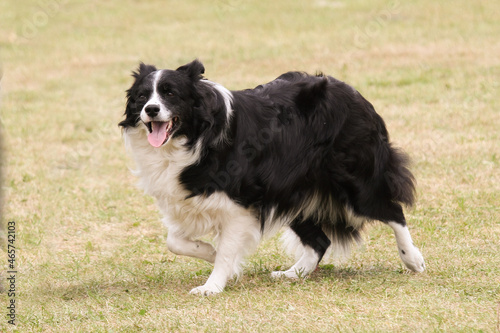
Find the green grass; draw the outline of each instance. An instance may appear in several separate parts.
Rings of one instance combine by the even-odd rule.
[[[245,331],[249,332],[414,331],[500,331],[500,167],[499,129],[500,125],[500,27],[498,17],[500,3],[492,1],[346,1],[318,0],[306,2],[221,0],[215,2],[189,1],[1,1],[0,5],[0,45],[2,101],[4,225],[10,219],[17,222],[17,327],[6,324],[7,292],[0,293],[0,331],[37,332],[184,332]],[[186,292],[205,281],[212,270],[210,264],[170,254],[165,245],[165,232],[153,200],[135,188],[117,125],[124,110],[124,92],[131,84],[130,72],[142,61],[171,69],[198,57],[205,63],[207,77],[233,90],[267,82],[287,70],[323,71],[353,85],[374,104],[387,123],[393,141],[410,153],[418,183],[418,203],[407,215],[414,241],[422,249],[428,268],[424,274],[410,274],[402,268],[390,229],[378,223],[366,231],[364,244],[344,265],[324,265],[305,281],[272,281],[268,274],[278,267],[292,264],[276,238],[266,241],[248,261],[243,276],[215,298],[192,297]],[[6,288],[7,255],[3,252],[1,277]]]

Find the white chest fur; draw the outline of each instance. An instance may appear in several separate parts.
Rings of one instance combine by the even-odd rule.
[[[161,148],[153,148],[146,139],[147,132],[145,128],[128,128],[124,133],[125,144],[136,163],[136,169],[131,172],[139,178],[139,187],[143,189],[145,193],[156,198],[159,207],[164,217],[163,221],[170,231],[184,237],[193,238],[202,236],[212,232],[218,234],[222,226],[239,215],[249,215],[248,211],[235,203],[225,194],[217,193],[208,197],[198,196],[186,199],[189,194],[179,182],[179,175],[185,167],[194,163],[199,159],[199,149],[189,150],[183,145],[185,141],[181,138],[173,139]]]

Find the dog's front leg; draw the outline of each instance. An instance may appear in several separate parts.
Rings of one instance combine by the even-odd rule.
[[[233,220],[223,225],[219,238],[213,271],[204,285],[195,288],[190,291],[191,294],[196,294],[208,296],[219,293],[224,289],[228,280],[240,273],[241,268],[241,264],[245,256],[254,250],[258,244],[261,237],[260,225],[256,219],[251,216],[244,216]]]
[[[167,246],[170,251],[178,255],[183,255],[197,258],[205,260],[211,263],[214,263],[216,255],[216,251],[214,247],[210,244],[199,240],[192,240],[181,237],[169,232],[167,239]]]

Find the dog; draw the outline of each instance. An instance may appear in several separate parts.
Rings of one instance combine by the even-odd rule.
[[[142,63],[133,74],[134,82],[128,91],[124,119],[120,124],[125,144],[136,164],[135,174],[145,192],[155,198],[168,230],[166,242],[169,250],[175,254],[202,259],[214,264],[213,270],[205,284],[191,290],[191,294],[210,295],[220,293],[226,287],[227,281],[240,273],[243,259],[255,250],[263,236],[285,227],[285,234],[298,254],[298,261],[288,270],[272,272],[273,277],[296,278],[306,276],[315,269],[328,249],[348,250],[352,243],[360,241],[360,232],[367,223],[378,220],[393,228],[400,257],[406,266],[414,272],[424,272],[425,264],[421,253],[414,245],[405,220],[402,206],[412,206],[415,195],[415,180],[409,169],[408,156],[391,144],[385,124],[372,105],[355,89],[343,82],[321,73],[312,76],[302,72],[288,72],[268,83],[246,90],[232,91],[203,77],[206,68],[197,59],[174,70],[162,69]],[[198,238],[210,234],[214,235],[215,246]]]

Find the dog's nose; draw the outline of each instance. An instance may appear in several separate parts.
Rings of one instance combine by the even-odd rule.
[[[158,105],[152,104],[145,107],[145,111],[148,116],[152,118],[156,117],[160,111],[160,107]]]

